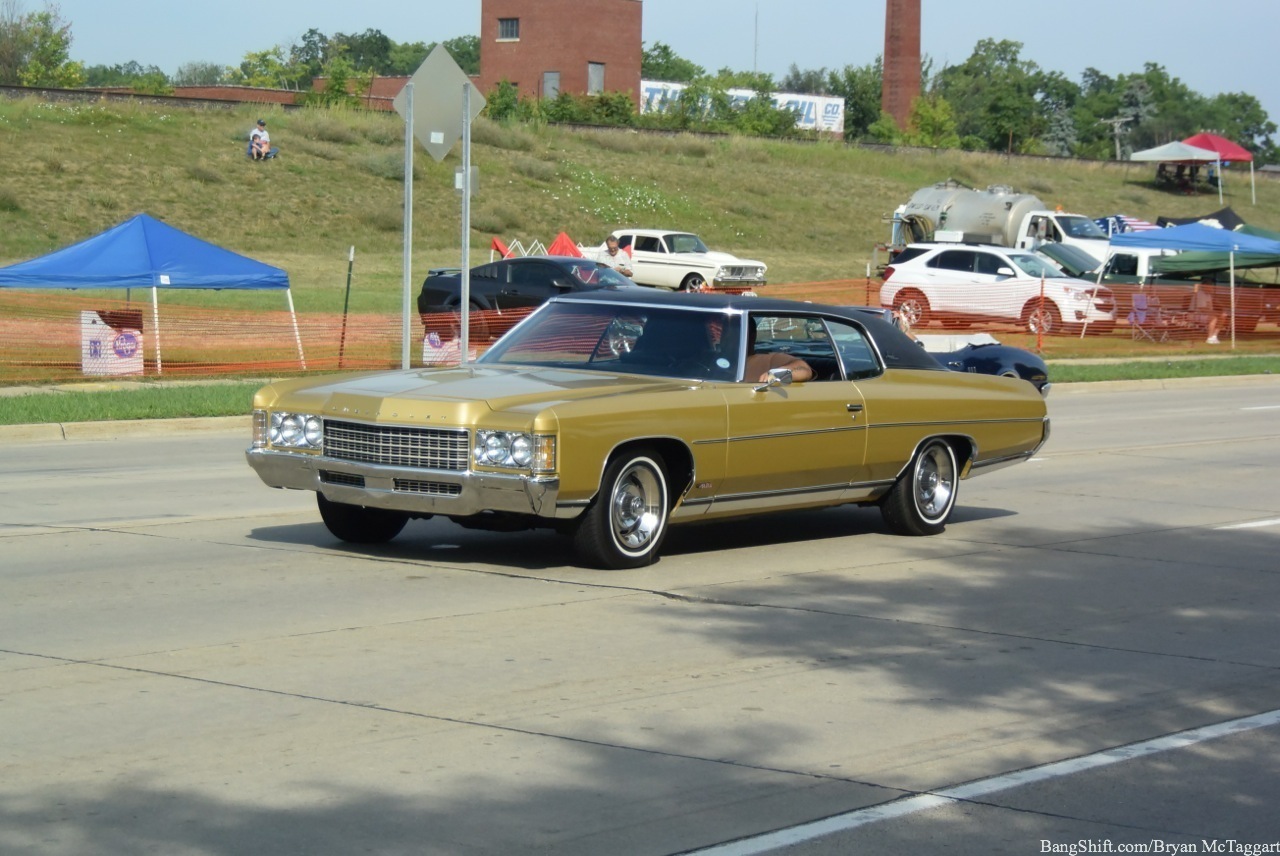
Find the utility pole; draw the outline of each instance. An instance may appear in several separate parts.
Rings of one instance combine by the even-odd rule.
[[[1117,118],[1099,120],[1099,124],[1110,124],[1113,128],[1113,133],[1115,144],[1115,160],[1121,160],[1121,131],[1123,126],[1129,122],[1133,121],[1133,117],[1115,117]]]

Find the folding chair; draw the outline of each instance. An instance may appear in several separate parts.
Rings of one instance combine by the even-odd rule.
[[[1160,343],[1168,341],[1168,326],[1164,318],[1158,296],[1139,290],[1133,294],[1131,310],[1127,318],[1131,332],[1131,338],[1135,341],[1146,339],[1154,343]]]

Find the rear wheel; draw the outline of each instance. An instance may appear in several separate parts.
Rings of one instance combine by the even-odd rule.
[[[332,535],[344,541],[365,544],[385,543],[396,537],[402,530],[409,519],[407,514],[388,510],[353,505],[331,501],[321,494],[316,495],[321,518]]]
[[[1063,331],[1063,324],[1061,316],[1057,308],[1052,302],[1046,301],[1041,305],[1039,300],[1034,300],[1027,303],[1024,307],[1022,317],[1025,328],[1031,334],[1053,334]]]
[[[934,535],[941,533],[954,506],[958,481],[958,470],[954,451],[948,442],[933,438],[922,447],[881,504],[882,517],[893,534],[916,536]]]
[[[929,300],[920,292],[913,289],[908,289],[899,293],[896,301],[898,310],[912,329],[920,328],[928,325],[931,320]]]
[[[634,568],[654,563],[666,531],[669,504],[667,479],[662,458],[648,449],[615,456],[606,467],[600,490],[578,524],[574,534],[574,546],[584,563],[606,569]]]

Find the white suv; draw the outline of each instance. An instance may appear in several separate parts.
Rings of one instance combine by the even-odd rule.
[[[1067,276],[1043,258],[1031,252],[988,245],[935,243],[909,245],[887,266],[879,300],[884,307],[897,309],[913,327],[921,327],[936,319],[945,326],[961,326],[977,320],[1017,321],[1029,332],[1056,333],[1071,325],[1078,329],[1083,324],[1100,331],[1113,329],[1115,318],[1115,301],[1110,289]]]

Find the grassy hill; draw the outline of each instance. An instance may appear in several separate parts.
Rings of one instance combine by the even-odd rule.
[[[341,309],[349,246],[357,248],[352,311],[397,311],[401,287],[404,125],[397,115],[325,110],[282,111],[264,108],[204,109],[145,103],[58,103],[0,100],[0,145],[9,164],[0,179],[0,265],[23,260],[75,242],[140,212],[289,271],[299,312]],[[617,225],[669,226],[699,232],[710,246],[767,261],[773,284],[863,278],[875,243],[888,238],[887,215],[919,188],[951,176],[979,188],[998,182],[1037,194],[1048,204],[1095,216],[1120,212],[1146,218],[1207,213],[1219,207],[1216,195],[1182,196],[1154,188],[1152,166],[1072,162],[956,152],[885,152],[841,145],[500,125],[481,120],[474,129],[473,161],[481,175],[472,215],[473,264],[487,258],[490,238],[549,241],[562,229],[582,243],[595,243]],[[459,264],[460,199],[452,184],[459,154],[437,163],[419,149],[415,161],[413,277],[416,284],[430,267]],[[1249,223],[1280,230],[1280,184],[1262,179],[1257,206],[1250,205],[1247,171],[1228,175],[1228,201]],[[244,154],[248,129],[263,114],[281,156],[273,162],[253,163]],[[171,300],[204,301],[200,293],[182,293]],[[235,305],[235,295],[221,295],[221,305]]]

